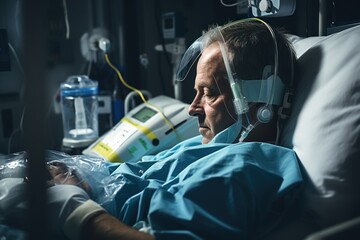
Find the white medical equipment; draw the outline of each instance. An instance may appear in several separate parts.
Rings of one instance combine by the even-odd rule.
[[[89,147],[83,151],[84,154],[102,157],[111,162],[133,162],[139,160],[144,154],[153,154],[170,147],[181,141],[199,134],[198,129],[197,118],[188,115],[188,105],[178,100],[162,95],[148,100],[149,105],[144,103],[132,109],[121,121]],[[172,125],[171,128],[165,121],[164,115]],[[159,112],[160,109],[164,116]]]

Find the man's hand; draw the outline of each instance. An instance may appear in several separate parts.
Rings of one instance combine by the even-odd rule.
[[[91,188],[87,182],[81,179],[79,175],[77,174],[75,169],[69,167],[65,164],[61,162],[56,161],[52,161],[47,164],[47,168],[51,178],[47,183],[50,186],[59,185],[63,184],[64,185],[74,185],[79,187],[83,189],[89,194],[91,194]]]

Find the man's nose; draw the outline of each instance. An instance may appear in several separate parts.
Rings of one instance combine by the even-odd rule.
[[[188,112],[190,116],[195,116],[200,115],[204,113],[204,110],[202,105],[201,98],[199,96],[195,96],[194,100],[192,102],[189,107]]]

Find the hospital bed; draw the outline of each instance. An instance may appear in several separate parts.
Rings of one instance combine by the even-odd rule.
[[[282,224],[268,239],[351,239],[339,237],[335,234],[350,234],[359,237],[360,227],[359,219],[360,213],[360,72],[360,26],[356,26],[325,37],[313,37],[303,38],[296,36],[289,36],[297,54],[298,66],[296,77],[297,89],[292,108],[292,115],[285,126],[281,139],[281,144],[294,149],[298,155],[302,166],[306,173],[305,177],[307,181],[300,204],[301,213],[296,220]],[[24,239],[24,234],[0,224],[0,238],[13,236],[13,239]],[[330,238],[325,237],[330,234]]]
[[[304,239],[308,236],[307,240],[324,239],[360,239],[360,233],[360,25],[359,25],[328,36],[302,38],[295,36],[289,36],[297,55],[298,61],[298,67],[295,79],[297,86],[296,94],[292,108],[292,115],[284,128],[281,138],[281,144],[294,149],[297,154],[304,169],[306,182],[300,205],[301,213],[297,220],[283,225],[270,239]]]

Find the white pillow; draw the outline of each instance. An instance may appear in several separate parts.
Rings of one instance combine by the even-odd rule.
[[[297,77],[298,86],[293,107],[293,114],[284,129],[281,144],[294,148],[310,180],[305,188],[304,202],[307,210],[311,211],[313,219],[321,226],[328,226],[353,217],[360,215],[360,26],[357,26],[326,37],[299,38],[294,36],[290,38],[297,53],[299,67]]]

